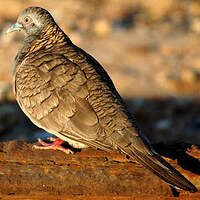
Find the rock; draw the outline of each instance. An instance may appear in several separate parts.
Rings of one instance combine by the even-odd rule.
[[[95,150],[90,148],[77,153],[74,155],[71,154],[67,155],[59,151],[47,150],[32,150],[32,143],[19,142],[13,141],[12,142],[0,143],[0,198],[7,199],[56,199],[69,199],[114,200],[132,200],[135,196],[137,200],[145,198],[154,200],[157,199],[172,199],[175,191],[170,189],[169,185],[165,183],[135,161],[125,158],[122,154],[116,153],[110,153],[99,150]],[[163,154],[167,157],[171,157],[172,159],[167,158],[167,161],[177,168],[182,174],[188,178],[199,188],[200,186],[200,180],[198,175],[199,165],[198,159],[200,158],[199,150],[195,149],[195,152],[193,153],[194,148],[189,149],[191,144],[173,145],[166,145],[162,143],[158,144],[154,144],[154,148]],[[182,191],[176,192],[177,199],[200,199],[200,193],[191,193]],[[188,149],[190,155],[184,152]]]

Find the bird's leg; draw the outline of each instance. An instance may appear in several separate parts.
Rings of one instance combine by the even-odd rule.
[[[47,149],[60,150],[66,153],[67,154],[72,153],[73,155],[73,151],[69,149],[62,146],[61,145],[66,141],[61,140],[60,138],[56,138],[51,137],[49,138],[48,139],[53,142],[51,143],[47,143],[43,141],[43,140],[39,138],[38,141],[42,146],[40,146],[34,145],[33,148],[38,149],[45,150]]]

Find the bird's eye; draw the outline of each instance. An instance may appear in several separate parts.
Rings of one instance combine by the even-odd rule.
[[[27,15],[24,19],[24,23],[27,24],[28,24],[33,20],[28,16]]]

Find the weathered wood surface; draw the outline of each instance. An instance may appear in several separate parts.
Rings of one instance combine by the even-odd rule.
[[[19,142],[14,141],[10,142],[0,143],[0,199],[15,199],[44,200],[63,199],[90,200],[94,199],[105,200],[109,200],[113,199],[118,200],[149,199],[200,199],[200,193],[191,193],[183,191],[177,191],[177,196],[179,192],[179,197],[175,198],[173,196],[176,192],[172,191],[169,186],[139,164],[133,160],[126,158],[124,154],[117,153],[109,153],[99,150],[89,148],[73,155],[67,155],[60,151],[46,150],[44,151],[32,149],[32,143]],[[172,159],[166,158],[166,159],[200,189],[200,152],[197,147],[186,144],[167,145],[161,144],[155,144],[154,147],[157,151],[166,157],[171,157]]]

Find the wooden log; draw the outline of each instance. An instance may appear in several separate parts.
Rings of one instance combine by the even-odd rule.
[[[74,199],[78,200],[87,199],[111,200],[112,199],[118,200],[149,199],[200,199],[200,193],[191,193],[183,191],[176,191],[171,189],[168,184],[159,179],[148,170],[134,160],[126,158],[126,156],[118,152],[110,153],[90,148],[74,154],[67,155],[60,151],[46,150],[38,150],[32,149],[32,143],[12,141],[8,142],[0,143],[0,199],[40,199],[44,200],[49,199]],[[186,144],[177,144],[173,145],[155,144],[154,147],[158,152],[173,159],[166,158],[171,164],[200,189],[200,161],[200,153],[197,147]],[[174,198],[174,194],[180,197]]]

